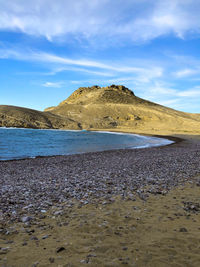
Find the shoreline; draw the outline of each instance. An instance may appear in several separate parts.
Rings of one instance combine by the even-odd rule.
[[[15,161],[27,160],[28,159],[30,160],[38,158],[46,158],[64,156],[68,156],[81,154],[94,153],[98,152],[111,151],[135,149],[147,149],[155,147],[170,146],[180,142],[184,141],[185,139],[178,137],[167,135],[168,136],[162,135],[147,134],[131,132],[119,131],[114,131],[108,130],[107,132],[104,128],[104,130],[97,130],[93,129],[95,130],[87,130],[85,131],[92,132],[97,132],[101,133],[115,134],[134,135],[144,137],[153,137],[163,139],[165,139],[169,141],[172,141],[172,143],[168,144],[161,144],[149,146],[145,146],[129,148],[119,148],[99,151],[83,152],[69,154],[63,155],[53,155],[29,157],[25,158],[13,159],[0,160],[0,162]],[[79,131],[81,132],[83,130],[67,130],[59,129],[58,130],[63,131]],[[11,127],[13,128],[7,127],[9,128],[3,127],[1,128],[10,129],[19,129]],[[21,129],[25,129],[38,130],[38,129],[24,128],[18,128]],[[39,130],[57,130],[58,129],[41,129]]]
[[[198,158],[191,156],[191,163],[198,168],[191,167],[192,165],[188,163],[187,155],[190,151],[196,155],[199,154],[200,140],[191,137],[166,136],[175,142],[168,145],[134,149],[120,149],[92,152],[67,155],[45,156],[40,156],[33,158],[29,158],[14,160],[8,160],[0,161],[0,171],[2,171],[2,180],[0,182],[1,185],[13,183],[12,178],[13,177],[19,178],[20,186],[22,188],[24,178],[27,184],[29,177],[34,184],[44,176],[44,180],[48,183],[47,177],[49,172],[50,177],[54,176],[60,183],[69,173],[72,180],[74,180],[73,176],[91,180],[95,179],[94,171],[97,171],[97,177],[102,176],[102,179],[110,180],[122,176],[127,176],[124,181],[126,183],[127,178],[132,187],[126,189],[130,192],[131,191],[136,192],[147,185],[151,185],[152,183],[151,179],[158,179],[157,181],[161,188],[160,191],[168,191],[172,187],[200,173],[200,167],[198,164]],[[167,164],[170,168],[173,161],[172,159],[175,155],[178,165],[173,166],[175,173],[174,171],[173,177],[167,177],[169,170],[166,166]],[[118,188],[112,192],[110,196],[119,194],[120,193],[126,193],[116,184]],[[183,174],[179,173],[177,174],[181,177],[176,177],[176,171],[183,168]],[[70,194],[67,198],[76,198],[76,195]],[[106,160],[111,160],[112,166],[108,165]],[[167,168],[164,170],[160,169],[161,164]],[[93,167],[87,166],[90,161]],[[180,161],[179,157],[184,159],[183,163]],[[121,163],[121,159],[125,160],[125,164]],[[139,172],[135,172],[135,168],[139,168]],[[5,176],[9,181],[7,182],[3,177]],[[132,175],[136,181],[131,180]],[[165,162],[164,157],[170,162]],[[120,169],[124,165],[126,169]],[[82,168],[76,167],[80,164]],[[72,166],[67,165],[73,162]],[[137,163],[141,160],[141,165]],[[67,179],[67,184],[71,182]],[[101,164],[97,163],[100,159]],[[53,165],[56,170],[52,169]],[[161,183],[158,181],[162,178]],[[95,180],[92,182],[100,182]],[[39,186],[37,190],[41,190]],[[138,165],[134,166],[135,162]],[[151,166],[149,171],[148,166]],[[13,197],[8,195],[8,198]],[[126,173],[128,170],[128,177]],[[62,169],[64,166],[64,172]]]
[[[83,266],[88,263],[94,266],[145,266],[169,266],[169,264],[183,266],[198,266],[200,259],[198,252],[200,236],[199,232],[200,206],[199,197],[200,191],[200,136],[180,136],[171,137],[176,140],[176,143],[164,146],[136,149],[123,149],[62,156],[42,157],[38,158],[8,161],[0,161],[0,168],[1,173],[0,186],[0,266]]]

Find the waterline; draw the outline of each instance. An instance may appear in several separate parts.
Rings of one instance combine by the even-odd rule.
[[[34,129],[4,128],[0,128],[0,160],[7,160],[31,158],[42,156],[67,155],[81,153],[103,151],[117,149],[132,149],[165,145],[173,143],[173,141],[162,138],[143,136],[137,135],[137,134],[113,132],[102,131],[96,132],[98,131],[62,130]]]

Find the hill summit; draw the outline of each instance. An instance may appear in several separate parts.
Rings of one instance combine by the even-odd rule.
[[[89,87],[81,87],[71,94],[67,99],[63,101],[57,106],[48,108],[43,112],[30,109],[11,106],[0,106],[0,126],[13,127],[36,128],[40,128],[77,129],[100,130],[120,131],[140,133],[157,134],[194,133],[200,133],[200,115],[182,112],[156,104],[138,97],[129,89],[122,85],[112,85],[105,87],[101,87],[96,85]]]
[[[124,86],[122,85],[113,85],[105,87],[101,87],[97,85],[95,85],[91,87],[81,87],[74,92],[71,96],[59,104],[59,106],[67,104],[83,105],[94,104],[112,103],[119,104],[129,104],[134,103],[137,99],[133,92]],[[47,108],[46,111],[51,109],[52,108]]]
[[[118,103],[116,104],[122,103],[126,104],[131,103],[135,100],[135,96],[133,92],[124,86],[120,85],[110,85],[112,86],[104,87],[97,86],[87,87],[81,87],[72,94],[66,101],[66,103],[71,104],[75,104],[106,103]]]
[[[51,113],[71,119],[79,123],[83,129],[103,129],[127,131],[147,133],[158,133],[161,131],[166,133],[177,132],[188,132],[191,128],[198,132],[200,128],[200,116],[196,114],[185,113],[174,110],[137,97],[131,90],[122,85],[112,85],[105,87],[101,87],[96,85],[89,87],[80,87],[65,100],[61,102],[58,106],[48,108],[44,111],[52,112]]]

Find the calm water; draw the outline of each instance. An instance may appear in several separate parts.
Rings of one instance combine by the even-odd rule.
[[[87,152],[99,151],[128,148],[136,148],[171,144],[172,142],[168,140],[152,137],[145,137],[136,135],[115,133],[101,132],[77,131],[49,130],[22,129],[8,128],[0,128],[0,160],[10,160],[15,159],[30,158],[38,156],[64,155]]]

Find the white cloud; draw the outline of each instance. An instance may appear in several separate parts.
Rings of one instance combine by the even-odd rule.
[[[172,70],[169,74],[171,77],[176,79],[179,81],[195,82],[196,80],[196,82],[200,80],[200,59],[197,54],[196,57],[192,56],[184,55],[169,55],[169,58],[173,59],[170,61],[174,64],[171,66]]]
[[[43,63],[48,64],[48,67],[54,67],[54,71],[52,73],[60,72],[66,70],[81,71],[100,75],[101,76],[109,76],[110,71],[110,76],[114,76],[120,73],[127,73],[132,74],[137,81],[148,82],[153,79],[157,77],[158,78],[162,76],[163,72],[162,67],[156,66],[150,66],[152,67],[147,66],[141,67],[130,65],[126,65],[118,64],[114,62],[110,62],[104,63],[99,61],[84,59],[73,59],[65,57],[58,56],[53,54],[41,52],[39,51],[35,52],[31,51],[23,51],[8,49],[0,49],[0,58],[3,58],[26,61],[31,61]],[[102,72],[98,70],[104,70]]]
[[[197,86],[191,89],[182,91],[177,93],[178,96],[183,97],[189,97],[193,98],[200,97],[200,86]]]
[[[31,65],[41,66],[45,67],[45,76],[48,72],[46,71],[49,70],[49,74],[54,75],[60,72],[71,71],[76,73],[81,72],[86,73],[86,80],[82,77],[78,80],[69,79],[58,82],[53,80],[44,82],[42,86],[56,88],[63,87],[63,85],[77,84],[77,87],[84,84],[85,86],[97,84],[102,85],[100,86],[111,84],[122,84],[133,90],[136,95],[154,102],[169,106],[176,109],[189,110],[194,111],[198,110],[200,93],[200,88],[198,85],[194,86],[193,80],[190,84],[188,81],[181,82],[179,77],[183,77],[191,74],[193,70],[198,70],[199,62],[197,59],[191,58],[180,58],[172,62],[171,58],[169,59],[172,63],[161,66],[151,60],[139,60],[133,58],[126,61],[125,59],[120,62],[112,60],[103,61],[79,58],[71,58],[64,56],[37,51],[10,49],[0,49],[0,58],[7,59],[31,62]],[[171,72],[171,67],[173,67],[174,73]],[[179,78],[177,81],[174,77]],[[182,69],[178,68],[182,65]],[[191,66],[195,67],[192,70]],[[56,80],[61,79],[57,77]],[[180,69],[175,71],[176,68]],[[188,65],[188,67],[183,67]]]
[[[181,91],[175,88],[168,86],[164,83],[155,82],[154,84],[149,87],[148,86],[148,91],[153,97],[155,96],[164,97],[168,96],[169,97],[182,97],[182,99],[189,97],[193,98],[194,97],[199,97],[200,95],[200,86],[195,86],[186,90],[181,90]]]
[[[42,86],[46,87],[61,88],[63,86],[63,82],[46,82],[42,84]]]
[[[195,75],[198,74],[200,74],[200,68],[199,70],[197,69],[192,69],[186,68],[188,69],[183,69],[175,72],[174,75],[178,78],[182,78]]]
[[[174,73],[175,76],[179,78],[180,78],[184,77],[189,76],[195,72],[193,69],[182,69],[184,70],[180,70]]]
[[[63,67],[55,68],[50,74],[50,75],[54,75],[60,72],[72,71],[77,72],[82,72],[93,75],[100,76],[106,76],[104,77],[114,76],[114,73],[113,72],[105,71],[100,71],[94,70],[83,68],[74,67],[70,66],[67,66]]]
[[[200,86],[195,86],[190,88],[186,90],[180,90],[180,86],[177,87],[177,84],[170,84],[163,82],[154,82],[147,84],[146,88],[145,86],[141,84],[136,87],[136,90],[133,90],[136,94],[143,98],[175,109],[185,111],[196,112],[200,109],[199,108]]]
[[[74,1],[68,0],[36,0],[32,1],[22,0],[14,0],[10,1],[0,0],[0,29],[4,30],[19,31],[30,35],[41,36],[45,36],[47,39],[52,40],[57,37],[76,38],[85,38],[89,39],[93,37],[106,37],[103,40],[105,43],[108,36],[111,40],[113,37],[122,38],[127,37],[133,41],[150,40],[156,37],[172,33],[183,39],[185,35],[190,32],[199,34],[200,28],[200,5],[199,1],[193,0],[128,0],[124,1],[120,0],[116,0],[113,5],[113,0],[78,0]]]
[[[191,31],[199,33],[200,21],[198,14],[198,10],[200,9],[200,5],[195,5],[195,1],[182,0],[172,0],[174,1],[167,0],[162,1],[156,1],[157,4],[155,6],[145,17],[139,18],[133,21],[133,27],[137,34],[136,38],[146,40],[150,40],[159,36],[166,35],[171,33],[175,34],[178,38],[184,38],[185,34]],[[195,7],[197,8],[195,11]]]
[[[176,106],[179,101],[179,99],[172,99],[168,100],[164,100],[159,102],[159,104],[166,106]]]

